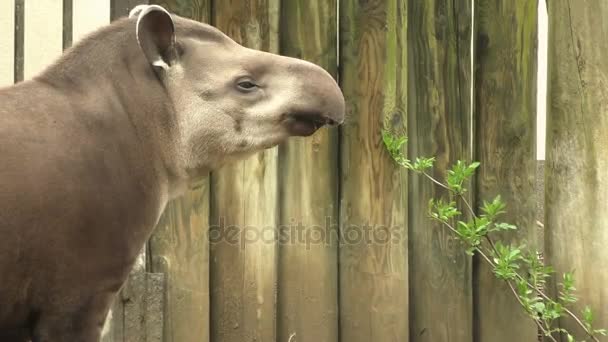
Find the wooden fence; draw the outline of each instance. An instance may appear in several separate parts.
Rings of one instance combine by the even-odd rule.
[[[180,15],[213,24],[245,46],[306,59],[321,65],[339,80],[347,100],[348,122],[339,129],[324,129],[309,139],[297,139],[212,173],[205,184],[169,205],[115,305],[104,331],[104,341],[225,342],[257,341],[304,342],[473,342],[537,341],[537,331],[505,288],[478,259],[468,257],[450,234],[428,220],[425,214],[429,197],[442,195],[441,189],[395,166],[381,144],[381,128],[409,134],[408,155],[438,157],[434,174],[440,178],[456,159],[477,160],[483,163],[468,195],[474,204],[501,194],[508,204],[508,218],[520,227],[519,233],[501,237],[545,250],[545,260],[560,272],[575,270],[580,295],[596,312],[598,326],[608,326],[608,251],[608,58],[604,55],[608,48],[608,1],[553,0],[549,2],[550,32],[546,183],[545,198],[538,198],[536,168],[537,0],[160,0],[155,2]],[[0,86],[30,78],[86,33],[123,15],[142,0],[1,0],[0,5]],[[535,222],[537,201],[545,204],[546,228],[540,231]]]

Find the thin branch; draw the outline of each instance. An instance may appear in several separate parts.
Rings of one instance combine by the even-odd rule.
[[[465,204],[471,215],[475,218],[477,218],[476,213],[463,195],[455,191],[439,181],[424,171],[418,171],[435,184],[447,190],[451,193],[455,193]],[[588,330],[581,320],[565,306],[563,306],[564,311],[584,330],[586,334],[596,342],[601,342],[598,338],[594,336],[592,332]],[[540,289],[534,286],[520,275],[517,272],[516,275],[520,280],[525,281],[528,286],[534,289],[534,291],[547,301],[554,301]],[[496,248],[492,239],[486,234],[484,236],[489,244],[493,252],[496,253]],[[437,220],[445,225],[458,236],[460,236],[454,227],[445,221]],[[477,248],[477,250],[486,260],[490,265],[494,265],[492,261],[486,257],[481,250]],[[515,296],[522,305],[523,304],[515,291],[514,294]],[[544,227],[543,223],[536,221],[537,225]],[[542,331],[547,332],[540,325],[539,327]],[[508,280],[507,282],[513,291],[514,290]],[[540,324],[535,320],[538,326]],[[547,336],[552,338],[555,341],[552,336]]]
[[[434,183],[439,186],[451,192],[453,192],[453,190],[446,186],[442,183],[438,181],[434,178],[424,171],[420,171],[421,173]]]
[[[506,282],[510,289],[522,308],[526,311],[526,307],[525,305],[522,301],[520,297],[517,293],[511,282],[505,279],[504,281]],[[532,317],[531,316],[532,319],[540,330],[542,331],[545,336],[549,338],[553,341],[557,342],[557,341],[542,325],[538,320]],[[488,256],[487,256],[480,250],[478,250],[478,253],[487,261],[485,262],[489,263],[493,268],[495,265]]]
[[[592,334],[578,317],[567,308],[568,307],[563,306],[564,311],[584,330],[586,334],[590,337],[596,342],[602,342]],[[526,279],[517,273],[516,274],[517,278],[522,281],[525,281],[528,286],[534,289],[534,291],[547,301],[553,301],[553,299],[548,296],[541,290],[534,286]],[[483,237],[485,237],[491,247],[492,251],[496,253],[495,245],[491,238],[487,235]],[[446,222],[438,220],[450,229],[454,233],[458,236],[460,235],[453,226]],[[478,248],[477,250],[492,267],[495,264]],[[515,291],[514,294],[522,306],[523,304]],[[512,286],[507,280],[510,287]]]
[[[587,335],[597,342],[601,342],[597,337],[593,335],[591,331],[589,331],[582,321],[572,312],[564,305],[563,308],[566,313],[584,330]],[[554,303],[554,300],[547,295],[542,291],[536,288],[534,288],[535,292],[539,295],[544,299],[548,301],[553,301]],[[522,275],[517,274],[518,279],[525,281],[528,285],[528,286],[532,287],[532,285],[525,279],[521,276]]]

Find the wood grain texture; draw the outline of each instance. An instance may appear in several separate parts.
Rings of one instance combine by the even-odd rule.
[[[458,160],[470,161],[472,157],[471,144],[470,67],[471,1],[429,0],[425,1],[411,0],[409,4],[409,91],[408,100],[409,124],[409,143],[408,152],[411,158],[435,156],[434,177],[443,181],[447,170]],[[472,301],[472,272],[471,261],[458,241],[446,228],[429,220],[427,214],[429,198],[447,197],[447,193],[420,175],[411,173],[409,178],[410,284],[411,305],[410,310],[410,340],[417,342],[454,341],[470,342],[473,338]]]
[[[476,38],[475,111],[476,128],[475,145],[476,160],[482,163],[478,171],[476,201],[479,207],[499,194],[507,205],[507,214],[501,217],[502,221],[514,224],[520,229],[514,232],[493,234],[493,239],[517,245],[524,244],[532,251],[538,247],[535,219],[536,215],[536,199],[535,182],[537,165],[536,158],[536,140],[537,8],[537,0],[508,1],[492,0],[477,0],[475,10]],[[537,335],[536,325],[529,319],[504,281],[497,280],[491,269],[482,259],[475,261],[476,331],[478,340],[502,342],[521,341],[534,341]]]
[[[146,287],[145,300],[146,304],[145,313],[145,320],[146,342],[161,342],[165,341],[163,338],[164,325],[166,322],[164,315],[164,307],[166,307],[164,296],[166,286],[165,281],[165,274],[161,273],[146,273]]]
[[[209,243],[208,238],[209,216],[209,187],[207,181],[201,188],[191,191],[184,196],[169,203],[157,226],[155,231],[149,242],[149,247],[151,255],[151,267],[154,272],[163,272],[167,277],[164,309],[165,317],[164,342],[174,342],[209,341]]]
[[[382,128],[401,133],[406,132],[407,82],[407,2],[387,0],[363,1],[349,0],[340,2],[340,81],[347,103],[347,124],[341,128],[341,180],[340,217],[341,241],[339,258],[340,288],[340,340],[344,342],[367,342],[371,341],[398,342],[408,341],[408,324],[407,173],[393,162],[382,144],[381,133]]]
[[[547,233],[546,238],[547,262],[554,266],[560,278],[563,272],[574,271],[579,302],[571,309],[578,314],[587,304],[594,310],[596,319],[594,324],[599,327],[608,327],[608,275],[605,268],[608,263],[608,132],[608,59],[605,54],[608,49],[608,21],[608,2],[601,0],[578,1],[556,0],[549,2],[549,69],[548,92],[546,186],[545,203]],[[571,320],[563,320],[561,326],[571,331],[579,331]]]
[[[261,342],[274,342],[276,337],[277,245],[275,241],[277,222],[277,148],[256,154],[248,159],[223,168],[211,175],[211,233],[223,237],[211,243],[211,340],[226,342],[256,341]],[[214,3],[213,21],[215,25],[238,42],[252,48],[274,52],[278,52],[278,30],[279,0],[222,0]]]
[[[338,342],[338,242],[337,238],[338,210],[338,129],[322,129],[309,139],[292,139],[280,147],[279,154],[280,224],[282,237],[280,246],[279,261],[278,317],[278,341],[287,341],[294,333],[296,342]],[[313,62],[323,67],[333,75],[337,76],[337,0],[295,0],[283,2],[281,10],[281,53]]]
[[[146,303],[145,299],[146,291],[146,253],[144,248],[138,257],[126,283],[123,287],[119,295],[120,301],[122,303],[123,317],[122,326],[123,324],[123,340],[117,340],[113,342],[123,341],[124,342],[147,342],[145,326],[146,318]]]
[[[15,4],[14,11],[14,44],[14,83],[18,82],[23,81],[24,77],[24,29],[25,13],[24,4],[25,0],[14,0]]]
[[[14,69],[15,65],[14,61],[15,35],[14,37],[15,29],[15,4],[14,0],[5,0],[0,3],[0,32],[2,32],[2,38],[0,41],[0,87],[11,85],[14,81]]]
[[[73,0],[63,0],[63,36],[62,40],[64,50],[72,46],[73,40]],[[109,17],[109,10],[108,15]],[[109,6],[109,0],[108,1]]]
[[[167,276],[164,312],[164,342],[209,342],[209,242],[208,238],[209,226],[209,179],[202,182],[199,188],[169,203],[149,242],[151,268],[153,272],[162,272]],[[173,13],[202,22],[210,22],[210,0],[156,0],[150,2],[162,6]]]

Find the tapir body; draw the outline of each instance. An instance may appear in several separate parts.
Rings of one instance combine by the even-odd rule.
[[[334,80],[321,68],[303,61],[244,48],[210,26],[171,15],[158,6],[143,6],[133,18],[125,18],[99,30],[71,49],[57,62],[35,78],[0,90],[0,341],[98,341],[103,323],[115,294],[119,291],[143,245],[151,233],[168,200],[177,196],[201,179],[204,174],[224,163],[276,145],[290,136],[311,134],[323,124],[341,123],[344,113],[344,99]]]

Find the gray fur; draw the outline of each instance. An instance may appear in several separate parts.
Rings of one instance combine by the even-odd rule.
[[[134,18],[120,20],[98,31],[68,51],[54,64],[35,78],[0,90],[0,304],[0,341],[97,341],[111,301],[124,282],[139,251],[150,235],[168,200],[181,194],[209,171],[227,162],[276,145],[292,135],[309,135],[325,123],[341,123],[344,115],[344,99],[334,80],[322,69],[307,62],[248,49],[237,44],[215,28],[175,16],[170,24],[160,11],[141,9]],[[236,83],[248,79],[260,86],[245,93]],[[137,44],[136,29],[137,21],[147,41]],[[175,27],[176,37],[166,37],[171,26]]]

